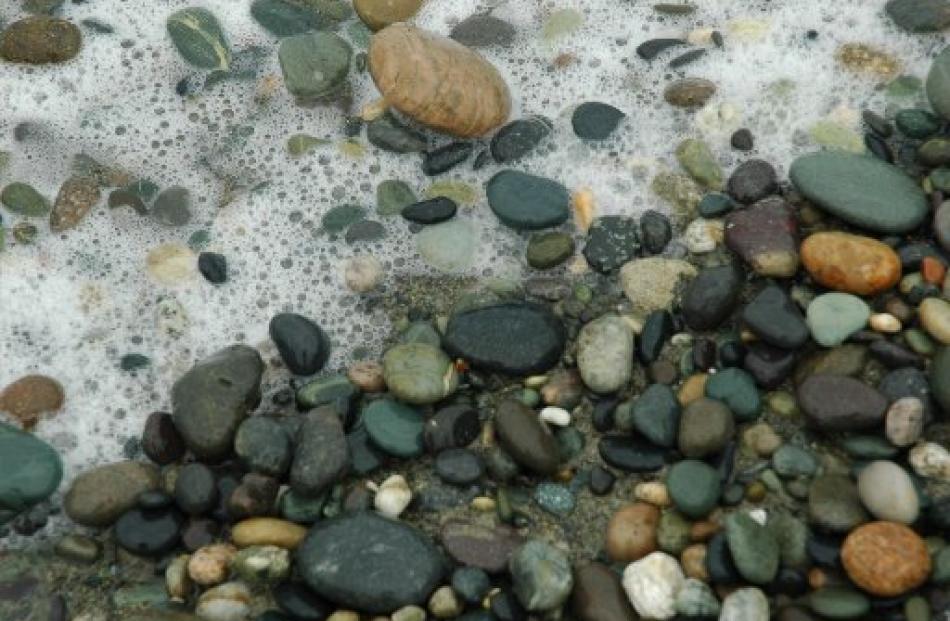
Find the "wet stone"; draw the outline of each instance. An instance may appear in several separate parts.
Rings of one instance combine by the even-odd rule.
[[[0,57],[8,61],[35,64],[62,63],[74,58],[79,52],[82,41],[81,31],[73,24],[63,19],[46,16],[32,16],[14,22],[6,26],[0,38]]]
[[[590,140],[604,140],[612,134],[626,115],[618,109],[606,103],[593,101],[583,103],[576,108],[572,116],[572,125],[575,134],[580,138]]]
[[[587,239],[583,251],[584,256],[590,266],[598,272],[607,273],[618,269],[625,263],[635,256],[639,248],[639,237],[637,223],[635,219],[622,216],[603,216],[595,220],[589,230]]]
[[[496,574],[507,570],[509,558],[514,551],[522,545],[523,539],[516,531],[505,526],[488,527],[483,525],[455,520],[450,520],[443,525],[440,535],[440,541],[450,557],[459,564],[480,568],[489,573]]]
[[[478,455],[472,451],[462,448],[451,448],[438,453],[434,463],[434,468],[437,476],[445,482],[450,484],[462,486],[472,484],[480,479],[485,469],[484,463]]]
[[[550,269],[563,263],[574,254],[575,245],[571,236],[561,232],[549,232],[533,235],[528,243],[527,250],[527,262],[532,268],[543,270]]]
[[[796,349],[808,341],[810,334],[804,319],[794,302],[778,286],[770,285],[761,291],[744,309],[742,315],[743,320],[756,335],[770,345],[787,349]]]
[[[515,27],[500,18],[487,14],[473,15],[459,22],[451,31],[450,37],[466,46],[475,48],[496,46],[507,47],[513,43],[517,33]]]
[[[473,151],[473,144],[469,142],[453,142],[432,150],[428,151],[424,154],[422,168],[423,172],[428,176],[435,176],[441,174],[450,170],[466,160],[470,157]]]
[[[330,353],[330,343],[328,337],[318,325],[304,316],[292,313],[280,313],[272,318],[269,324],[269,335],[276,345],[284,362],[292,373],[299,375],[311,375],[322,369]]]
[[[522,230],[534,230],[554,227],[568,220],[570,197],[566,188],[558,182],[548,179],[513,170],[505,170],[494,175],[486,184],[486,193],[491,209],[502,223],[512,228]]]
[[[776,192],[778,188],[776,173],[772,165],[763,160],[751,159],[738,166],[728,180],[727,187],[729,194],[740,203],[750,204],[759,201]]]
[[[530,154],[551,132],[554,124],[544,116],[534,115],[513,121],[500,128],[493,137],[490,144],[491,155],[495,161],[502,164],[515,161]]]
[[[664,215],[654,210],[646,210],[640,218],[640,230],[642,246],[644,251],[649,254],[658,254],[663,251],[672,238],[672,226],[668,218]]]
[[[452,218],[457,213],[458,206],[452,199],[444,197],[435,197],[437,198],[428,199],[408,205],[401,210],[402,217],[409,221],[423,225],[436,224]]]
[[[642,43],[636,48],[636,52],[639,57],[645,60],[652,60],[668,49],[687,44],[686,40],[673,38],[659,38],[648,40]]]
[[[199,271],[206,280],[213,284],[222,284],[228,280],[228,266],[226,257],[221,254],[213,252],[201,252],[198,257],[198,267]]]
[[[757,203],[746,209],[734,211],[725,217],[725,244],[735,252],[760,275],[768,277],[787,278],[795,275],[799,266],[797,228],[797,222],[789,206],[782,199],[767,199]]]

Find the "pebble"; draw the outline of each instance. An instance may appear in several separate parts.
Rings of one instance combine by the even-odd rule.
[[[667,309],[673,302],[682,283],[689,281],[697,274],[696,268],[686,261],[662,257],[650,257],[635,259],[622,266],[619,275],[620,285],[635,311],[645,314],[655,311]]]
[[[477,438],[481,430],[477,409],[464,405],[452,405],[439,410],[425,422],[423,441],[429,453],[438,453],[445,449],[466,447]]]
[[[619,576],[607,566],[598,562],[592,562],[576,569],[574,576],[574,587],[571,598],[572,611],[579,621],[623,621],[635,618],[635,613],[625,593]]]
[[[721,190],[723,186],[723,176],[721,167],[707,144],[699,139],[691,138],[683,141],[676,147],[675,154],[679,163],[690,175],[698,183],[711,190]]]
[[[799,157],[791,164],[789,176],[796,188],[808,199],[821,208],[855,226],[872,232],[900,234],[914,229],[921,223],[928,211],[926,196],[916,183],[896,167],[876,159],[838,151],[825,151]],[[839,264],[858,264],[859,262],[845,261],[845,256],[837,256],[827,261]],[[843,233],[833,233],[838,236],[847,235]]]
[[[931,337],[945,345],[950,344],[950,303],[942,299],[935,297],[929,297],[922,301],[918,309],[918,313],[922,326]]]
[[[427,607],[430,613],[437,619],[451,619],[461,614],[465,606],[459,600],[451,586],[446,585],[435,590],[428,602]]]
[[[735,367],[731,367],[709,376],[705,384],[705,395],[710,398],[718,400],[726,404],[737,420],[745,422],[757,419],[762,411],[762,400],[753,378],[749,373]]]
[[[573,575],[569,558],[560,550],[539,540],[530,540],[512,554],[509,565],[514,592],[522,606],[528,611],[539,612],[552,610],[561,606],[568,598],[574,583]]]
[[[212,588],[202,593],[197,602],[195,612],[198,617],[207,621],[244,621],[250,616],[252,601],[252,595],[247,586],[239,582],[228,582]]]
[[[825,618],[838,619],[852,619],[862,617],[870,611],[870,601],[862,594],[852,589],[844,587],[827,587],[812,592],[808,595],[806,600],[809,607],[813,612]]]
[[[770,457],[782,444],[782,439],[768,423],[758,423],[744,430],[742,435],[743,441],[757,455],[761,457]]]
[[[76,175],[68,178],[62,185],[54,201],[50,216],[50,227],[53,232],[62,232],[74,228],[88,213],[101,197],[99,186],[94,178]]]
[[[667,451],[650,443],[636,438],[632,440],[627,435],[603,435],[598,444],[598,450],[601,457],[609,466],[628,472],[649,472],[657,470],[663,466]]]
[[[290,521],[267,517],[256,517],[243,520],[234,525],[231,531],[231,540],[239,548],[245,548],[253,546],[274,546],[290,550],[296,549],[307,533],[307,529]]]
[[[256,405],[260,398],[260,383],[264,365],[259,352],[245,345],[235,345],[224,349],[200,361],[176,381],[172,389],[173,421],[189,449],[199,458],[214,460],[223,458],[231,453],[235,434],[240,423],[246,417],[248,409]]]
[[[645,481],[637,484],[634,489],[634,494],[635,498],[658,507],[664,508],[670,506],[672,502],[667,486],[664,483],[656,481]]]
[[[950,118],[950,53],[949,48],[944,48],[937,56],[932,63],[925,82],[926,94],[932,108],[945,119]]]
[[[885,5],[885,12],[897,26],[907,31],[917,33],[938,32],[950,26],[950,8],[944,0],[889,0]]]
[[[627,563],[641,559],[648,554],[657,550],[657,528],[660,517],[660,511],[655,505],[640,502],[622,507],[614,513],[607,525],[605,537],[605,548],[610,559],[615,562]]]
[[[654,552],[630,564],[624,569],[622,581],[623,588],[636,611],[641,617],[660,620],[671,619],[676,615],[676,595],[683,586],[685,578],[679,565],[675,558],[662,552]]]
[[[871,314],[871,309],[863,300],[856,296],[846,293],[826,293],[816,297],[809,303],[806,313],[806,320],[813,339],[824,347],[834,347],[841,344],[851,336],[865,327]]]
[[[639,247],[639,236],[637,223],[635,219],[623,216],[603,216],[595,219],[589,227],[586,242],[582,252],[587,262],[592,268],[601,273],[609,273],[618,269],[624,264],[635,256]]]
[[[451,38],[469,47],[490,47],[494,46],[509,47],[513,42],[517,33],[516,28],[509,23],[499,18],[489,14],[475,14],[461,21],[451,31]]]
[[[950,482],[950,451],[935,442],[919,442],[909,451],[908,460],[917,475],[921,477],[934,479],[938,481]]]
[[[543,424],[536,413],[519,402],[512,400],[506,400],[499,405],[495,415],[495,427],[501,445],[512,458],[521,465],[538,474],[549,475],[557,471],[560,464],[560,456],[557,441],[554,436]]]
[[[766,621],[771,618],[770,613],[769,601],[765,595],[760,589],[752,587],[746,587],[735,590],[724,598],[719,616],[719,621]]]
[[[545,308],[527,303],[507,303],[468,310],[455,314],[449,321],[443,340],[443,347],[451,356],[464,359],[475,368],[515,375],[527,375],[545,372],[559,360],[565,344],[564,328],[561,320]]]
[[[653,384],[645,389],[633,404],[633,426],[651,442],[661,447],[671,447],[675,445],[680,422],[681,408],[671,388],[662,384]]]
[[[100,557],[102,553],[102,547],[100,543],[93,538],[77,534],[68,534],[59,539],[56,544],[54,549],[57,556],[76,562],[86,564],[91,564],[97,561]]]
[[[799,405],[813,425],[822,430],[839,431],[854,431],[876,427],[881,424],[888,404],[887,399],[879,392],[859,380],[844,376],[816,374],[809,377],[798,387],[798,399]]]
[[[604,140],[612,134],[626,115],[620,110],[606,103],[594,101],[581,103],[573,112],[571,122],[575,135],[585,140]]]
[[[682,587],[676,595],[675,607],[678,614],[691,618],[696,617],[707,617],[714,618],[720,615],[720,604],[711,588],[703,582],[694,578],[687,578]]]
[[[29,430],[33,428],[43,414],[48,413],[53,413],[61,409],[65,400],[65,393],[63,387],[56,379],[45,375],[34,374],[24,376],[7,385],[0,393],[0,410],[8,413],[18,420],[25,429]]]
[[[352,49],[349,43],[332,32],[310,32],[282,38],[278,49],[278,58],[286,89],[296,98],[303,101],[310,101],[327,99],[338,95],[345,85],[352,55]]]
[[[424,450],[423,439],[424,418],[415,408],[389,399],[381,399],[371,403],[363,410],[362,421],[372,443],[387,454],[402,458],[411,458],[422,454]]]
[[[122,515],[136,506],[138,497],[145,492],[159,489],[159,472],[153,465],[130,461],[124,461],[97,467],[82,473],[74,480],[64,499],[63,506],[65,512],[73,521],[84,526],[95,527],[105,527],[111,525]],[[4,499],[0,493],[0,502]]]
[[[188,559],[187,569],[190,579],[200,586],[212,586],[224,582],[229,575],[231,563],[238,551],[232,544],[214,544],[200,548]]]
[[[812,476],[818,471],[818,461],[813,453],[803,448],[790,444],[784,444],[772,456],[772,466],[779,475],[786,478],[792,478],[802,476]]]
[[[690,458],[704,458],[717,454],[723,450],[733,435],[735,425],[732,413],[728,407],[719,401],[707,398],[700,398],[693,401],[686,406],[680,418],[678,436],[678,448],[683,455]]]
[[[453,363],[442,350],[424,343],[404,343],[391,348],[385,354],[383,360],[383,371],[385,383],[392,394],[401,400],[411,404],[420,405],[431,404],[440,401],[455,391],[458,384],[458,377]]]
[[[684,234],[684,240],[690,253],[695,254],[705,254],[715,251],[718,241],[722,236],[720,233],[721,222],[714,220],[709,220],[702,218],[697,218],[688,225]]]
[[[760,524],[747,514],[737,512],[729,515],[725,522],[726,539],[734,562],[740,574],[748,581],[755,584],[770,584],[779,570],[780,549],[770,530]]]
[[[772,198],[760,201],[747,209],[733,211],[725,216],[725,243],[761,276],[780,278],[788,278],[794,276],[799,267],[798,246],[798,229],[796,220],[789,206],[784,200]]]
[[[372,613],[389,612],[407,605],[424,603],[441,579],[444,571],[438,551],[429,539],[413,527],[367,512],[357,512],[317,523],[299,548],[296,557],[298,571],[308,586],[318,595],[344,606]],[[365,577],[370,568],[377,580],[367,581]],[[380,582],[390,585],[385,591],[376,588]]]
[[[885,415],[885,433],[889,441],[897,447],[905,447],[913,445],[922,435],[924,423],[924,409],[922,401],[915,397],[903,397],[893,402],[889,407]]]
[[[395,153],[403,153],[424,152],[428,146],[425,136],[415,130],[410,128],[390,114],[385,114],[367,124],[367,138],[371,144],[383,150]],[[400,212],[402,208],[415,201],[415,196],[410,188],[400,181],[390,180],[380,184],[377,189],[377,208],[381,215],[394,215]]]
[[[349,290],[361,294],[370,292],[377,288],[383,279],[383,267],[379,260],[371,255],[361,255],[349,259],[345,262],[343,271],[344,283]]]
[[[446,522],[442,527],[440,535],[440,542],[450,557],[457,563],[480,568],[491,574],[497,574],[505,571],[512,553],[524,543],[522,536],[516,531],[504,525],[490,526],[453,519]]]
[[[444,272],[453,273],[463,272],[471,267],[474,261],[477,247],[475,227],[471,221],[460,219],[453,219],[448,221],[426,227],[415,236],[416,246],[419,253],[428,264]]]
[[[435,472],[440,479],[450,484],[462,486],[472,484],[479,480],[484,473],[485,466],[481,458],[475,452],[462,448],[450,448],[440,452],[437,456],[434,465]]]
[[[919,514],[919,505],[918,494],[911,478],[899,465],[889,461],[878,460],[872,462],[863,468],[858,476],[857,485],[860,499],[869,512],[877,519],[906,524],[914,524]]]
[[[883,292],[897,284],[901,276],[901,265],[897,254],[888,246],[873,239],[841,232],[815,233],[805,240],[801,247],[802,261],[809,274],[819,283],[829,288],[859,295],[873,295]],[[840,265],[850,265],[850,270],[842,271]]]
[[[752,133],[748,128],[740,128],[733,133],[730,138],[730,144],[735,150],[746,152],[751,151],[754,146],[754,141]]]
[[[286,578],[290,574],[291,562],[289,552],[285,549],[279,547],[266,545],[268,546],[250,546],[235,553],[231,566],[236,575],[246,582],[254,584],[274,584]]]
[[[806,343],[809,337],[809,332],[806,322],[795,304],[782,289],[774,285],[769,285],[757,294],[745,307],[742,314],[743,321],[757,336],[770,345],[786,349],[797,349]]]
[[[664,99],[673,106],[692,109],[703,107],[716,92],[716,85],[711,81],[700,78],[684,78],[671,83],[664,89]]]
[[[570,195],[564,186],[552,180],[513,170],[504,170],[494,175],[486,184],[486,192],[490,208],[502,223],[512,228],[520,230],[536,230],[558,226],[567,220],[569,213]]]
[[[77,26],[67,20],[46,16],[37,15],[18,20],[6,25],[0,38],[0,57],[7,61],[34,64],[62,63],[70,60],[78,54],[82,44],[82,34]]]
[[[296,493],[306,496],[317,496],[339,480],[346,474],[350,464],[350,458],[342,424],[339,418],[332,408],[324,407],[307,414],[296,434],[293,456],[289,479],[291,487]]]
[[[378,31],[393,23],[409,21],[418,11],[424,0],[389,0],[382,2],[371,0],[354,0],[353,6],[362,21],[373,31]]]
[[[704,517],[709,514],[719,501],[721,490],[721,485],[719,473],[706,463],[692,459],[687,459],[677,463],[671,467],[667,476],[666,483],[673,505],[682,513],[688,517],[696,519]]]
[[[660,254],[666,247],[672,238],[672,226],[668,217],[658,211],[650,209],[645,211],[641,216],[640,221],[640,233],[643,251],[648,254]]]
[[[549,406],[541,409],[540,416],[541,420],[549,424],[559,427],[566,427],[570,425],[571,421],[571,415],[566,409],[554,406]]]
[[[374,507],[380,514],[393,519],[398,518],[408,507],[412,499],[412,491],[405,479],[402,475],[395,474],[390,476],[379,485],[374,500]]]
[[[739,165],[730,176],[727,183],[727,191],[738,203],[751,204],[756,203],[775,193],[778,189],[776,172],[773,166],[764,160],[756,159],[750,159]]]
[[[847,476],[835,474],[826,474],[817,478],[812,482],[808,495],[808,510],[810,521],[823,529],[834,532],[847,532],[867,521],[868,516],[862,504],[856,487]]]
[[[893,597],[901,595],[923,584],[930,574],[932,563],[925,542],[913,530],[901,524],[882,521],[860,526],[849,534],[842,545],[841,556],[843,566],[849,577],[857,586],[877,597]]]
[[[30,185],[20,182],[13,182],[6,185],[0,193],[0,201],[10,212],[27,217],[42,217],[49,213],[51,208],[48,200]]]
[[[162,556],[175,548],[180,543],[180,532],[184,524],[184,517],[174,508],[148,510],[144,509],[133,509],[126,512],[117,520],[114,526],[115,539],[119,546],[133,554],[152,557]]]
[[[585,385],[593,391],[602,394],[614,392],[623,388],[631,377],[634,348],[634,335],[628,323],[617,315],[606,315],[584,325],[577,337],[577,365]]]
[[[719,326],[733,310],[738,301],[739,292],[743,276],[740,270],[732,265],[705,268],[687,285],[682,297],[681,306],[686,324],[691,328],[698,331],[710,330]]]

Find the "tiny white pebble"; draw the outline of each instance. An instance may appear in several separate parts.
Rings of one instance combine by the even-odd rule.
[[[407,508],[411,501],[412,497],[412,493],[410,488],[404,477],[400,475],[392,475],[380,484],[374,500],[374,506],[379,513],[390,518],[398,518],[401,513]]]
[[[892,334],[900,332],[902,328],[902,324],[898,318],[888,313],[879,313],[871,315],[869,321],[870,327],[877,332]]]
[[[571,416],[569,412],[563,408],[552,406],[548,406],[541,410],[540,416],[543,421],[556,426],[563,427],[570,425],[571,421]]]
[[[761,508],[757,508],[749,511],[748,514],[751,518],[761,525],[765,527],[768,517],[766,510]]]

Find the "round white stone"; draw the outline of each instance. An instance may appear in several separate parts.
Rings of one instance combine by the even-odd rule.
[[[540,415],[541,419],[547,423],[560,427],[565,427],[571,424],[571,415],[566,409],[554,406],[549,406],[542,409]]]
[[[919,515],[919,499],[911,478],[900,466],[890,461],[880,460],[867,465],[858,476],[858,491],[861,501],[872,515],[879,519],[907,524],[913,523]]]
[[[675,604],[676,596],[686,580],[679,564],[675,558],[663,552],[653,552],[645,557],[628,565],[623,573],[622,585],[632,605],[641,617],[660,620],[670,619],[676,615]]]

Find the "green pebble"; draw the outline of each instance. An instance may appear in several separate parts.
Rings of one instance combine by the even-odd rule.
[[[940,128],[940,119],[928,111],[919,109],[906,109],[898,112],[895,117],[895,126],[906,136],[917,139],[925,139],[936,133]]]
[[[406,206],[417,202],[416,196],[409,186],[405,183],[399,180],[385,180],[378,184],[376,191],[376,209],[378,214],[382,216],[392,216],[399,215]]]
[[[123,371],[132,371],[147,367],[152,363],[149,357],[136,353],[131,353],[123,356],[120,361],[120,366]]]
[[[931,617],[931,611],[930,606],[926,599],[918,594],[907,599],[904,604],[904,615],[906,621],[930,621]]]
[[[691,522],[676,510],[666,510],[661,516],[657,528],[657,545],[663,551],[678,557],[683,550],[690,544],[690,534]]]
[[[707,397],[721,401],[730,408],[738,421],[750,421],[758,418],[762,408],[762,400],[754,380],[750,374],[745,371],[735,367],[730,367],[710,376],[705,385],[705,393]]]
[[[719,190],[723,188],[723,172],[717,160],[706,143],[698,139],[686,139],[679,144],[676,150],[676,157],[683,168],[689,173],[692,178],[702,185],[710,189]]]
[[[719,473],[706,463],[697,460],[687,459],[679,462],[670,468],[666,481],[669,493],[675,507],[688,517],[697,518],[705,517],[716,505],[719,499],[721,491],[721,484]]]
[[[568,515],[573,511],[575,504],[574,496],[566,486],[553,483],[540,483],[535,489],[534,498],[541,508],[550,513],[557,515],[564,516]]]
[[[343,205],[332,208],[321,217],[321,227],[327,232],[333,234],[339,233],[344,231],[355,222],[359,220],[365,216],[366,211],[363,207],[356,205]]]
[[[528,264],[535,269],[544,270],[553,268],[561,264],[573,255],[575,247],[574,242],[570,235],[562,232],[547,232],[532,236],[528,244],[526,254]]]
[[[857,591],[841,587],[828,587],[809,594],[806,599],[811,610],[817,614],[828,619],[852,619],[864,616],[870,609],[870,603],[867,597]]]
[[[0,195],[0,201],[7,209],[16,214],[26,217],[40,217],[49,213],[51,207],[48,201],[30,185],[20,182],[13,182],[4,187]]]
[[[228,43],[216,18],[210,11],[199,7],[191,7],[175,12],[168,17],[166,26],[173,43],[186,61],[199,68],[227,71],[231,62],[231,53]]]

